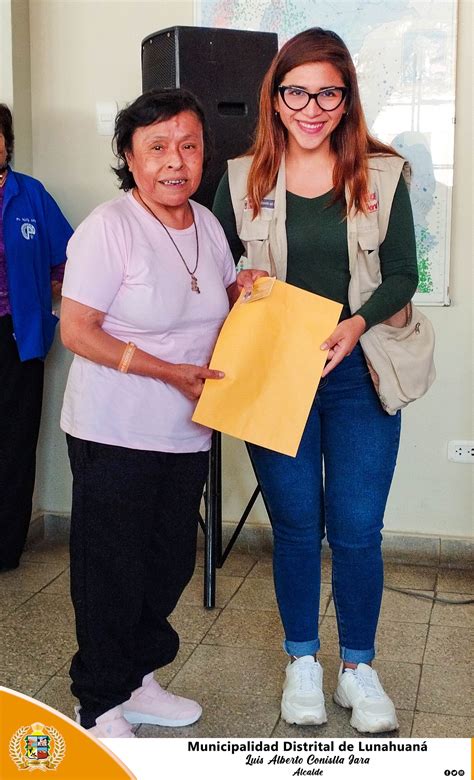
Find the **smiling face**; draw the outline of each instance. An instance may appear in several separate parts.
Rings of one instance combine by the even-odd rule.
[[[336,110],[326,111],[318,106],[315,100],[311,99],[307,106],[303,109],[295,111],[287,107],[279,94],[275,101],[275,109],[279,112],[280,118],[288,133],[288,153],[306,151],[311,152],[316,151],[329,154],[331,134],[340,122],[345,112],[345,99]],[[329,62],[310,62],[296,67],[288,72],[281,81],[281,85],[297,87],[313,94],[330,87],[345,87],[340,71]]]
[[[178,209],[186,205],[188,200],[197,189],[201,181],[204,149],[202,125],[197,115],[191,111],[184,111],[169,119],[137,128],[132,137],[132,148],[126,154],[127,163],[135,181],[138,192],[143,199],[158,215]]]

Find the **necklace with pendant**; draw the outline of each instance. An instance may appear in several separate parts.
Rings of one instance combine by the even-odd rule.
[[[160,224],[165,231],[175,248],[191,279],[191,291],[200,294],[200,290],[198,285],[198,281],[195,275],[199,264],[199,242],[196,221],[193,209],[190,203],[189,204],[192,214],[196,240],[196,259],[193,271],[189,268],[184,257],[172,236],[166,226],[161,220],[144,201],[141,196],[138,189],[136,190],[138,197],[143,205],[147,210]]]

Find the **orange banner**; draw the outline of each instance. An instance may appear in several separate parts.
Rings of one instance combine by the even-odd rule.
[[[71,720],[55,710],[27,696],[0,686],[0,779],[5,780],[17,780],[20,776],[38,769],[39,773],[33,777],[50,777],[60,780],[84,780],[84,778],[100,778],[100,780],[137,780],[122,762],[100,742]]]

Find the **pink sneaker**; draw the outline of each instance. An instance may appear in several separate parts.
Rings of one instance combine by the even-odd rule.
[[[189,725],[197,721],[202,713],[202,708],[197,702],[183,697],[177,696],[163,689],[154,679],[153,672],[143,677],[142,686],[134,691],[129,700],[122,705],[124,717],[130,724],[144,723],[163,726],[176,727]]]
[[[122,705],[118,705],[97,718],[95,726],[86,730],[91,734],[97,738],[135,738],[135,734],[131,730],[130,725],[123,715]],[[75,707],[76,722],[80,724],[80,706]]]

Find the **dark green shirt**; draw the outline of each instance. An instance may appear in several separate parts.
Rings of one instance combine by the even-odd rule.
[[[348,301],[348,288],[350,279],[347,240],[347,224],[344,219],[345,211],[339,202],[331,205],[332,191],[315,198],[306,198],[287,192],[286,201],[286,219],[288,250],[287,282],[301,288],[344,304],[341,319],[351,316]],[[399,310],[410,300],[416,290],[418,279],[415,238],[412,212],[407,188],[401,175],[394,197],[386,236],[379,249],[382,283],[358,312],[365,319],[368,328],[386,319]],[[236,263],[245,251],[237,232],[229,188],[228,173],[223,176],[216,193],[213,209],[225,232]]]

